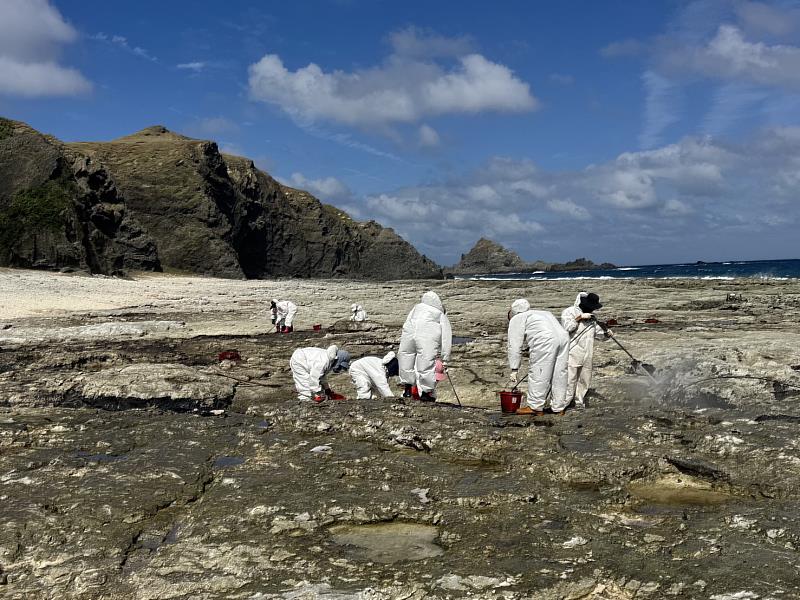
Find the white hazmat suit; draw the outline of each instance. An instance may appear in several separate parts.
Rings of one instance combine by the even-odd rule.
[[[287,300],[281,301],[274,299],[271,301],[275,303],[275,307],[273,311],[275,319],[275,325],[279,327],[285,326],[288,327],[292,327],[294,318],[297,312],[297,306],[292,302]]]
[[[452,328],[441,301],[436,293],[429,291],[424,293],[419,304],[415,305],[409,314],[403,326],[398,355],[400,382],[407,385],[416,385],[420,394],[424,392],[433,393],[436,384],[435,373],[435,361],[438,354],[445,364],[449,361],[452,345]]]
[[[588,294],[582,291],[577,297],[573,306],[566,308],[561,315],[561,321],[564,328],[570,335],[570,348],[568,364],[567,399],[568,404],[574,398],[576,406],[580,408],[584,407],[584,399],[591,383],[594,342],[595,338],[606,340],[607,336],[594,320],[578,320],[584,313],[580,306],[581,302]]]
[[[387,376],[386,365],[395,358],[395,352],[390,352],[382,358],[374,357],[365,357],[354,361],[350,367],[349,371],[352,382],[356,390],[358,399],[373,399],[373,391],[378,393],[384,398],[394,397],[394,394],[389,385]]]
[[[351,304],[351,312],[350,321],[357,322],[363,322],[367,320],[367,314],[363,306],[356,304]]]
[[[551,406],[552,412],[561,412],[567,405],[567,374],[569,346],[569,336],[555,317],[549,311],[531,310],[527,300],[520,299],[513,302],[508,330],[508,360],[512,372],[519,371],[525,342],[529,349],[528,404],[531,409],[537,411],[543,410],[548,392],[552,391]]]
[[[313,347],[301,348],[294,351],[289,362],[299,400],[310,400],[327,387],[326,376],[336,362],[338,350],[337,346],[333,345],[325,349]]]

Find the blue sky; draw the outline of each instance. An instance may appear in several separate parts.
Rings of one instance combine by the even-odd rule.
[[[393,228],[438,262],[450,265],[482,235],[500,241],[530,260],[562,261],[582,256],[625,264],[711,260],[797,257],[800,171],[800,3],[739,0],[620,2],[505,3],[326,0],[304,2],[202,1],[0,0],[0,113],[68,141],[112,139],[157,123],[194,137],[214,139],[224,151],[245,155],[283,182],[306,189],[361,219],[374,219]]]

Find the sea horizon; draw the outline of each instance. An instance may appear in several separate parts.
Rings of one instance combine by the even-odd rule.
[[[784,280],[800,278],[800,259],[770,259],[768,260],[754,260],[704,261],[642,265],[628,265],[615,267],[611,269],[600,269],[565,271],[525,271],[505,273],[480,273],[465,275],[455,275],[453,279],[466,280],[504,281],[517,280],[574,280],[647,279],[706,279],[731,280],[748,278],[778,280]]]

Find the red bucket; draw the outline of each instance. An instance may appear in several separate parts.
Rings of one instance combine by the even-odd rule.
[[[314,331],[320,331],[321,329],[321,324],[313,324],[312,327]]]
[[[240,353],[236,350],[226,350],[218,353],[218,360],[221,362],[226,360],[231,361],[237,362],[241,361]]]
[[[501,409],[503,413],[515,413],[520,407],[523,394],[521,391],[499,391],[498,393],[500,397]]]

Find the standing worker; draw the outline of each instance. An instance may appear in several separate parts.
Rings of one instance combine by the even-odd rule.
[[[374,396],[374,392],[378,392],[383,398],[390,398],[394,396],[388,382],[389,377],[397,376],[399,372],[398,361],[394,352],[390,352],[381,358],[370,356],[359,359],[353,362],[349,370],[350,376],[357,393],[357,399],[364,399],[371,400]]]
[[[555,317],[548,311],[532,310],[528,301],[523,298],[514,301],[508,315],[509,320],[508,333],[508,358],[511,371],[510,379],[512,384],[517,384],[524,346],[526,342],[529,349],[529,367],[527,405],[517,410],[516,414],[529,415],[542,415],[549,390],[552,394],[551,409],[554,413],[562,414],[566,406],[569,346],[569,336]]]
[[[421,401],[435,402],[434,390],[436,385],[435,364],[437,356],[441,355],[444,371],[446,371],[452,345],[452,329],[444,307],[438,295],[431,290],[423,294],[420,302],[410,312],[403,326],[398,355],[400,380],[404,387],[403,398],[412,397],[412,387],[416,385]]]
[[[570,335],[570,348],[568,364],[567,397],[568,405],[574,399],[576,408],[585,409],[585,396],[591,385],[594,339],[607,339],[614,334],[609,330],[604,331],[597,323],[592,313],[602,307],[599,297],[596,293],[580,292],[577,297],[573,306],[566,308],[561,315],[561,321],[564,328]]]
[[[334,344],[325,349],[313,347],[297,349],[292,355],[289,362],[299,400],[307,401],[312,399],[318,403],[328,398],[335,399],[344,399],[335,394],[326,380],[327,374],[332,371],[337,372],[348,368],[350,355],[346,351],[340,350]]]
[[[281,301],[272,298],[271,304],[272,322],[276,327],[276,332],[283,333],[291,333],[293,330],[293,321],[297,311],[297,306],[292,302],[287,300]]]
[[[351,315],[349,320],[353,322],[363,322],[367,320],[367,314],[363,306],[355,303],[351,305]]]

